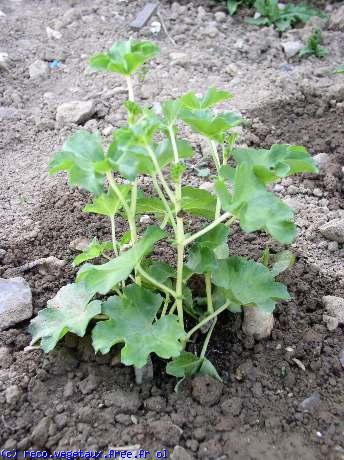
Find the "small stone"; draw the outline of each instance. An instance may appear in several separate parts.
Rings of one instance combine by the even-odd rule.
[[[190,61],[190,57],[185,53],[181,52],[171,52],[169,55],[171,63],[171,65],[178,65],[183,66],[187,65]]]
[[[77,251],[81,251],[79,252],[85,251],[90,244],[91,244],[91,240],[88,239],[84,237],[80,237],[70,242],[69,247],[74,250]]]
[[[97,120],[93,119],[90,119],[85,123],[84,128],[89,131],[92,132],[96,131],[98,128],[98,124]]]
[[[339,359],[342,366],[344,369],[344,350],[343,348],[339,354]]]
[[[11,385],[6,389],[5,394],[6,403],[10,405],[14,405],[18,402],[20,398],[22,393],[20,389],[17,385]]]
[[[334,330],[340,324],[344,324],[344,298],[339,297],[335,296],[323,296],[322,301],[326,311],[326,314],[323,315],[323,319],[327,326],[329,330]]]
[[[304,208],[305,206],[305,204],[299,200],[295,198],[289,197],[291,198],[287,198],[283,199],[283,202],[288,206],[293,209],[293,210],[298,211]]]
[[[0,261],[4,258],[7,252],[7,251],[1,248],[0,249]]]
[[[51,421],[48,417],[44,417],[44,418],[40,420],[33,430],[31,436],[32,441],[39,446],[42,447],[44,446],[48,438]]]
[[[330,165],[330,156],[326,153],[322,152],[318,154],[314,156],[313,155],[313,160],[314,160],[321,173],[326,173]]]
[[[137,385],[142,385],[140,384],[150,382],[153,380],[154,374],[154,370],[152,362],[150,355],[147,360],[147,363],[141,368],[134,368],[135,376],[135,381]]]
[[[321,189],[319,188],[314,188],[313,193],[314,196],[318,197],[322,197],[323,195],[323,193]]]
[[[151,223],[151,217],[148,215],[142,215],[139,221],[141,223],[139,224],[143,224],[146,225]]]
[[[197,10],[197,13],[198,19],[202,20],[203,19],[207,16],[206,10],[201,6],[199,6]]]
[[[72,381],[68,381],[65,386],[64,389],[63,394],[64,398],[68,398],[72,396],[74,392],[74,385]]]
[[[0,69],[3,70],[8,70],[8,64],[9,58],[8,53],[4,52],[0,52]]]
[[[172,453],[171,460],[192,460],[193,458],[183,447],[176,445],[178,446],[175,446]]]
[[[4,369],[9,368],[12,362],[12,357],[10,351],[7,347],[0,347],[0,370],[1,368]]]
[[[238,397],[233,397],[226,400],[221,404],[221,408],[222,412],[226,415],[239,416],[242,410],[243,405],[242,400]]]
[[[329,252],[335,252],[339,250],[339,246],[338,242],[334,241],[331,241],[329,242],[327,247],[328,247]]]
[[[161,23],[157,21],[153,21],[150,26],[150,32],[154,35],[158,35],[160,33],[161,29]]]
[[[290,58],[296,55],[304,46],[304,45],[301,41],[297,40],[293,41],[282,42],[282,47],[287,57]]]
[[[225,12],[219,11],[217,12],[216,12],[214,16],[215,16],[215,20],[220,23],[226,22],[227,18],[227,14]]]
[[[72,101],[65,103],[61,104],[57,109],[56,118],[57,122],[61,124],[67,124],[74,123],[79,124],[84,122],[91,118],[94,113],[95,113],[95,109],[93,101]]]
[[[80,390],[83,395],[87,395],[91,393],[97,388],[98,384],[98,380],[94,374],[91,374],[83,380],[78,384]]]
[[[110,136],[113,132],[115,128],[112,126],[108,126],[106,127],[102,130],[102,134],[105,136]]]
[[[334,219],[319,228],[320,233],[326,238],[330,240],[335,241],[339,243],[344,243],[344,219]]]
[[[236,64],[232,63],[228,64],[224,69],[226,73],[232,77],[234,77],[238,72],[238,66]]]
[[[33,313],[31,289],[25,279],[20,277],[6,279],[0,278],[0,331],[27,319],[31,318]]]
[[[221,396],[223,387],[222,383],[218,381],[213,379],[207,375],[197,375],[192,382],[192,392],[193,398],[201,404],[207,406],[211,406],[217,403]]]
[[[242,327],[244,333],[253,336],[256,340],[260,340],[270,336],[273,328],[274,322],[274,318],[272,313],[268,313],[264,312],[257,308],[253,307],[244,307],[244,319]]]
[[[49,39],[53,39],[60,40],[62,37],[62,33],[49,27],[46,27],[46,31],[48,38]]]
[[[319,405],[321,401],[320,395],[318,392],[314,392],[311,396],[305,399],[300,403],[299,408],[301,411],[306,412],[313,412]]]
[[[216,26],[211,24],[210,25],[206,27],[203,31],[203,35],[208,36],[210,38],[215,38],[218,34],[218,30]]]
[[[29,67],[29,71],[30,79],[36,79],[44,77],[48,75],[49,71],[49,67],[47,62],[40,60],[35,60]]]

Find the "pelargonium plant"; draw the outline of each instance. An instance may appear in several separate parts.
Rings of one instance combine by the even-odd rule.
[[[104,148],[99,134],[80,130],[70,136],[50,163],[50,173],[68,172],[70,185],[90,192],[94,196],[83,211],[108,216],[112,241],[93,240],[87,249],[74,259],[74,267],[80,267],[74,283],[64,286],[31,323],[32,344],[39,343],[44,352],[50,352],[68,332],[83,337],[88,329],[92,329],[92,341],[95,353],[107,354],[116,343],[121,345],[121,363],[139,369],[144,366],[152,353],[167,361],[167,373],[182,379],[199,372],[220,378],[215,368],[206,357],[206,350],[217,321],[224,312],[239,313],[246,307],[271,313],[278,301],[288,301],[289,295],[286,286],[275,280],[276,276],[290,264],[291,256],[285,251],[275,257],[275,263],[271,264],[266,252],[261,262],[234,255],[228,245],[231,224],[238,223],[245,233],[263,231],[282,244],[290,244],[297,235],[292,210],[269,190],[269,186],[284,177],[303,172],[313,173],[317,171],[313,160],[304,147],[282,144],[273,146],[269,149],[235,148],[238,133],[234,130],[242,121],[234,112],[213,110],[217,105],[231,99],[231,93],[211,87],[201,96],[189,92],[176,99],[163,101],[157,110],[143,107],[135,101],[131,76],[138,68],[156,55],[159,50],[155,44],[145,41],[118,41],[106,52],[90,57],[90,65],[96,70],[118,73],[125,78],[128,88],[128,99],[124,104],[128,113],[127,124],[114,131],[109,148]],[[187,140],[179,136],[182,123],[207,140],[214,171],[214,193],[187,185],[185,177],[195,151]],[[154,249],[163,239],[176,253],[176,263],[171,265],[153,255]],[[204,342],[198,355],[188,351],[188,345],[196,332],[204,335]],[[195,274],[204,281],[204,298],[190,289],[190,280]],[[143,233],[138,231],[140,217],[151,214],[156,225],[148,225]],[[129,230],[120,236],[116,231],[116,216],[125,217]],[[149,177],[152,191],[141,190],[139,185],[141,176]],[[195,233],[187,229],[191,217],[199,228]]]

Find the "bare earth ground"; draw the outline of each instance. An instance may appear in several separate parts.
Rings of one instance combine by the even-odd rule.
[[[277,191],[296,209],[299,237],[293,247],[298,263],[281,278],[289,287],[294,300],[278,307],[272,339],[256,343],[240,333],[240,318],[231,316],[216,331],[208,354],[224,378],[224,385],[202,378],[186,383],[177,395],[173,390],[176,381],[165,376],[158,361],[154,362],[156,373],[154,384],[135,386],[131,369],[116,365],[110,356],[94,358],[86,339],[79,342],[68,336],[58,351],[45,356],[40,351],[24,352],[29,340],[26,323],[0,334],[0,345],[11,349],[0,363],[0,446],[19,450],[38,448],[48,450],[99,450],[114,446],[138,444],[148,450],[167,448],[171,452],[176,445],[183,446],[192,458],[224,459],[344,459],[344,378],[339,356],[344,347],[342,328],[329,332],[322,320],[323,309],[321,298],[325,295],[344,295],[344,247],[333,248],[318,232],[319,226],[331,219],[344,216],[343,185],[344,145],[344,76],[333,74],[333,69],[344,62],[344,32],[325,24],[322,32],[330,54],[325,59],[287,60],[280,43],[291,37],[305,39],[311,31],[311,25],[279,36],[272,28],[259,29],[243,24],[241,16],[221,22],[215,20],[215,10],[197,8],[206,1],[181,5],[162,2],[160,10],[176,46],[162,34],[157,37],[162,51],[136,88],[137,98],[147,104],[194,89],[200,92],[212,84],[230,90],[235,96],[230,105],[248,119],[241,142],[256,146],[268,146],[275,142],[300,143],[314,153],[327,152],[331,161],[323,174],[283,180]],[[0,247],[7,252],[0,264],[0,277],[6,270],[38,258],[53,255],[69,262],[75,254],[68,244],[79,237],[108,237],[106,222],[80,212],[88,194],[68,188],[65,175],[48,177],[47,165],[53,153],[77,126],[56,126],[56,106],[70,100],[94,100],[97,110],[85,128],[100,129],[120,126],[124,119],[122,81],[115,76],[92,73],[87,67],[87,55],[110,46],[117,38],[152,38],[149,26],[134,34],[128,25],[145,1],[92,0],[0,0],[0,8],[7,16],[0,16],[0,52],[8,52],[10,59],[8,71],[0,71],[1,172]],[[66,281],[72,280],[73,271],[69,263],[60,273],[43,275],[34,269],[24,274],[32,289],[35,314]],[[243,236],[237,227],[230,244],[234,252],[258,258],[268,241],[263,235]],[[28,67],[37,59],[62,61],[62,67],[37,80],[29,79]],[[21,390],[11,405],[5,402],[4,389],[15,383]],[[318,392],[307,413],[301,409],[300,402]],[[47,39],[46,26],[61,32],[61,39]],[[329,14],[334,15],[343,1],[326,6]],[[203,146],[194,141],[198,161],[202,158]],[[190,175],[189,183],[200,184],[202,179]],[[293,358],[301,360],[306,371],[297,366]],[[185,53],[176,60],[171,53]]]

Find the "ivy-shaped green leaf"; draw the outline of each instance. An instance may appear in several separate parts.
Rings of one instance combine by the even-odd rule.
[[[232,98],[232,94],[228,92],[223,90],[219,90],[214,87],[210,87],[202,97],[198,97],[194,92],[190,92],[184,95],[180,98],[180,102],[183,108],[191,110],[198,110],[207,109]]]
[[[210,220],[214,219],[216,204],[216,198],[210,193],[205,190],[189,186],[184,186],[186,187],[182,187],[182,209],[183,211],[192,215],[208,218]]]
[[[106,354],[114,344],[121,343],[125,344],[121,351],[121,363],[131,365],[140,368],[146,364],[148,356],[153,352],[165,359],[178,356],[182,350],[181,340],[186,336],[183,327],[179,324],[177,316],[171,314],[155,320],[162,303],[162,297],[137,285],[130,285],[123,290],[123,297],[112,296],[102,306],[102,312],[108,316],[109,320],[98,323],[93,330],[92,336],[94,350]]]
[[[95,301],[89,302],[93,295],[84,283],[74,283],[62,287],[54,298],[48,302],[48,308],[41,310],[36,318],[31,321],[29,331],[32,336],[31,345],[40,341],[41,348],[46,352],[52,351],[59,340],[68,332],[72,332],[79,336],[84,336],[89,321],[95,316],[101,312],[101,301]]]
[[[63,145],[62,150],[58,152],[50,163],[49,168],[50,174],[54,174],[60,171],[67,171],[69,174],[69,181],[72,186],[78,186],[94,193],[98,194],[102,192],[105,173],[109,168],[105,159],[100,137],[98,133],[90,133],[87,131],[78,131],[67,139]]]
[[[81,253],[74,258],[73,262],[73,266],[75,267],[86,261],[91,260],[98,257],[102,255],[107,251],[113,250],[113,243],[111,242],[98,242],[97,238],[94,238],[94,239],[86,249]]]
[[[104,71],[115,72],[125,76],[130,76],[140,66],[156,55],[159,51],[159,47],[153,43],[148,41],[135,41],[130,40],[126,41],[118,41],[105,53],[97,53],[90,58],[90,66],[95,69]]]
[[[293,211],[282,201],[272,193],[266,191],[265,186],[254,173],[252,168],[246,161],[237,166],[234,181],[234,191],[232,195],[228,190],[226,184],[223,178],[219,178],[216,182],[215,189],[221,202],[223,209],[230,212],[240,220],[240,225],[243,230],[247,232],[253,232],[261,229],[264,230],[274,238],[282,243],[290,243],[294,240],[296,233],[296,229],[293,219]]]
[[[179,356],[171,361],[167,364],[166,369],[167,374],[172,375],[178,378],[188,378],[196,374],[206,374],[219,381],[223,381],[222,380],[217,371],[211,362],[206,358],[200,358],[196,356],[192,353],[183,351]]]
[[[91,292],[95,293],[106,294],[120,282],[128,278],[135,266],[139,263],[143,256],[150,252],[157,241],[163,238],[166,234],[158,227],[152,226],[147,229],[142,237],[127,251],[122,253],[116,258],[102,265],[85,264],[79,271],[77,277],[77,281],[84,281]]]
[[[225,296],[229,300],[235,304],[243,306],[253,306],[268,312],[272,312],[277,301],[290,299],[287,289],[283,284],[275,281],[274,276],[263,264],[240,257],[234,256],[227,259],[219,260],[216,268],[212,274],[212,280],[214,284],[220,288],[223,288]]]
[[[93,202],[88,204],[84,207],[83,211],[90,213],[94,213],[104,215],[109,217],[115,215],[122,207],[122,205],[114,190],[110,187],[106,193],[103,193],[98,196],[94,198]],[[126,198],[131,190],[131,186],[127,184],[117,184],[117,186],[121,192],[123,197]]]
[[[273,182],[287,176],[303,172],[314,173],[318,172],[315,162],[304,147],[284,144],[275,144],[269,150],[249,148],[240,148],[234,149],[233,154],[236,161],[240,164],[245,162],[252,166],[254,173],[266,184]]]

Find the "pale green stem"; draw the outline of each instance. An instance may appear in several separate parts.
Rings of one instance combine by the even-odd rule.
[[[134,95],[132,81],[130,76],[127,76],[126,79],[128,91],[128,97],[129,101],[135,102],[134,101]]]
[[[212,293],[211,278],[211,274],[206,272],[205,277],[206,295],[207,299],[207,303],[208,313],[211,314],[215,311],[214,310],[212,299]]]
[[[161,169],[154,152],[151,147],[147,142],[145,146],[150,157],[153,163],[156,173],[157,174],[162,185],[169,199],[173,202],[174,200],[174,195],[167,183],[164,177]]]
[[[152,178],[153,184],[160,198],[163,203],[169,218],[171,224],[175,232],[176,232],[176,225],[174,217],[171,209],[159,185],[155,175],[153,175]]]
[[[192,235],[183,242],[185,246],[191,243],[214,228],[220,223],[232,216],[231,215],[228,211],[220,216],[210,224],[205,227],[196,233]]]
[[[160,227],[162,230],[165,229],[165,228],[169,221],[169,218],[167,214],[165,214],[162,221],[160,225]]]
[[[217,147],[215,142],[214,141],[210,141],[211,150],[213,159],[217,171],[219,174],[219,172],[221,165],[219,157],[217,150]]]
[[[117,258],[118,254],[118,250],[116,236],[115,215],[111,215],[110,218],[111,224],[112,242],[113,246],[113,250]]]
[[[211,326],[208,332],[205,340],[201,351],[200,356],[201,359],[204,358],[212,333],[217,321],[217,318],[215,318],[212,325]]]
[[[184,225],[182,217],[178,216],[181,210],[181,178],[180,176],[175,184],[175,198],[174,202],[175,206],[176,226],[177,259],[176,289],[176,306],[178,313],[178,317],[181,325],[184,325],[183,314],[183,296],[182,292],[183,288],[183,268],[184,258],[185,242]],[[179,164],[179,154],[173,129],[173,127],[169,125],[169,133],[174,156],[174,163]]]
[[[210,315],[205,318],[201,321],[193,328],[189,331],[187,335],[185,341],[189,340],[192,335],[198,330],[201,328],[208,322],[214,318],[215,318],[221,313],[225,310],[226,310],[229,305],[230,302],[228,300],[226,303],[216,310]]]
[[[147,273],[139,264],[137,267],[137,270],[145,279],[158,288],[162,291],[171,295],[175,298],[176,298],[176,292],[171,289],[158,281]]]
[[[107,178],[110,185],[114,191],[117,196],[127,215],[127,219],[129,224],[131,235],[131,242],[133,245],[137,238],[135,216],[132,215],[131,210],[122,194],[113,177],[111,173],[107,173]]]

